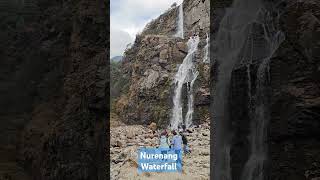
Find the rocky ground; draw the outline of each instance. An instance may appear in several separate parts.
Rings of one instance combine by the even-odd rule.
[[[153,126],[146,127],[139,125],[124,125],[119,123],[112,127],[111,126],[110,137],[111,135],[110,153],[111,163],[110,161],[111,169],[111,179],[117,180],[124,179],[175,179],[209,179],[210,163],[210,151],[209,147],[210,143],[210,127],[209,123],[205,123],[197,127],[190,128],[190,132],[186,133],[192,152],[190,154],[183,156],[183,161],[184,167],[182,173],[146,173],[138,174],[137,169],[137,151],[139,147],[158,147],[158,132],[152,130]]]

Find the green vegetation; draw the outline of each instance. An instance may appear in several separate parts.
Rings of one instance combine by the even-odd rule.
[[[110,93],[111,103],[113,103],[116,99],[120,97],[120,95],[128,92],[129,86],[129,79],[125,73],[123,73],[121,66],[122,66],[122,62],[110,61],[110,82],[111,80],[110,87]]]

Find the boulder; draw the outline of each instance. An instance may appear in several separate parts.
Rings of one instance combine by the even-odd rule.
[[[147,127],[153,131],[156,131],[157,127],[157,124],[153,122]]]
[[[159,63],[163,66],[167,65],[168,61],[165,59],[161,59],[160,58]]]
[[[169,50],[165,49],[161,51],[160,54],[160,59],[167,59],[168,57],[168,51]]]
[[[135,136],[135,132],[131,129],[129,129],[126,133],[126,137],[129,139],[133,139]]]
[[[116,140],[114,146],[117,147],[123,147],[123,143],[124,144],[122,141],[118,140]]]
[[[155,57],[151,59],[151,63],[153,63],[154,64],[159,62],[160,64],[159,59],[159,57]]]
[[[177,45],[178,50],[182,51],[186,53],[188,52],[188,48],[186,43],[182,42],[178,42]]]

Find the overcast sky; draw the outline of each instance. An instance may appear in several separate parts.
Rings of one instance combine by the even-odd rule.
[[[176,1],[178,5],[184,0],[111,0],[110,5],[110,15],[111,21],[110,28],[110,56],[111,58],[115,56],[122,55],[127,44],[134,42],[135,36],[138,32],[141,32],[145,25],[153,19],[154,19],[167,10]]]

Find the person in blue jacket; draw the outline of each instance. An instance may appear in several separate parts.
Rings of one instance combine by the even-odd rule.
[[[173,129],[172,134],[175,136],[173,136],[171,144],[173,146],[171,146],[172,148],[178,156],[177,163],[182,165],[181,155],[182,145],[182,137],[174,130]]]

